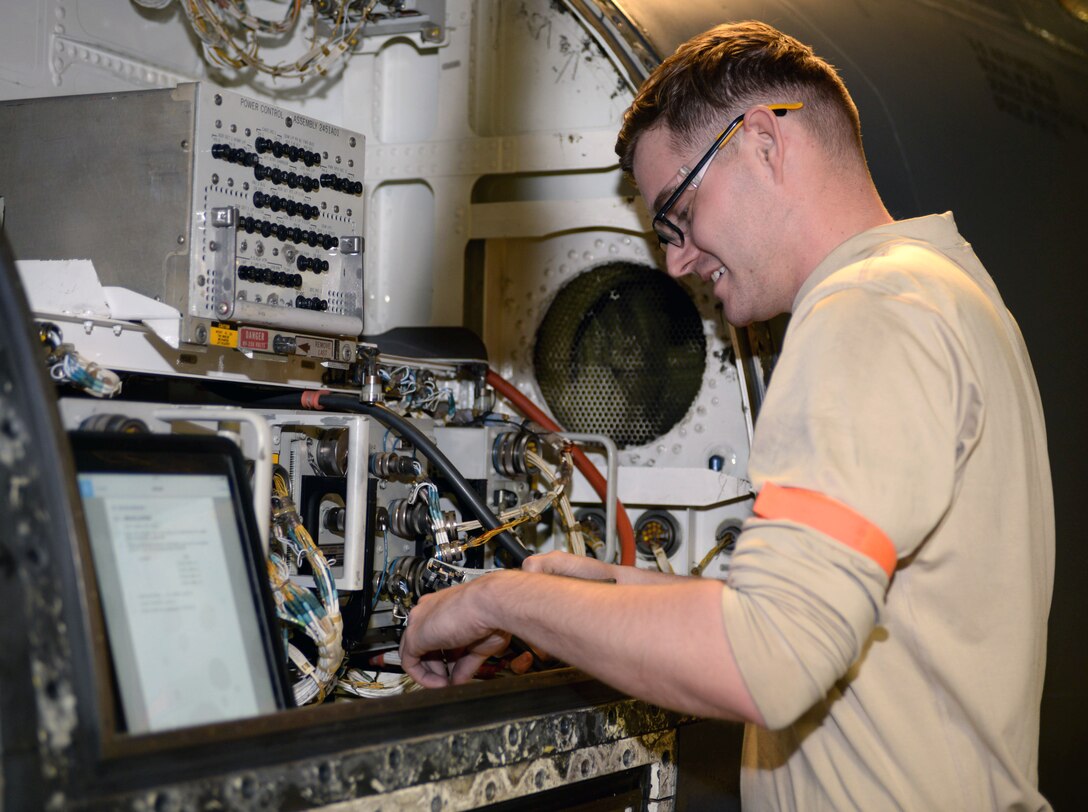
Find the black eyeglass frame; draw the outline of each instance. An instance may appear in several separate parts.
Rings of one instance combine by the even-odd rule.
[[[683,230],[667,218],[667,214],[717,152],[743,123],[747,113],[743,113],[736,118],[722,131],[708,150],[689,172],[656,213],[652,222],[652,227],[662,244],[666,243],[678,247],[683,247],[685,239]],[[765,105],[778,117],[784,116],[787,112],[802,108],[804,103],[796,102],[794,103]]]

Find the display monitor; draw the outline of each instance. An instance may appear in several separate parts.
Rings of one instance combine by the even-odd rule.
[[[274,712],[288,704],[280,647],[274,633],[274,610],[245,475],[244,461],[233,442],[214,436],[127,435],[75,432],[72,441],[97,586],[120,705],[119,733],[155,733],[198,725],[239,720]]]

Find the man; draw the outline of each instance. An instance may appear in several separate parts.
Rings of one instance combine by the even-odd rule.
[[[464,646],[449,679],[467,681],[484,657],[503,648],[510,632],[633,695],[680,711],[748,722],[742,770],[745,809],[1038,809],[1047,805],[1035,787],[1039,710],[1053,569],[1053,511],[1041,405],[1026,349],[990,278],[947,214],[894,223],[872,185],[863,153],[856,109],[836,72],[803,44],[759,22],[717,27],[681,46],[644,84],[626,116],[616,150],[652,209],[670,275],[695,274],[712,286],[733,325],[793,314],[756,429],[749,472],[759,497],[735,549],[727,582],[671,577],[555,554],[528,559],[524,571],[505,571],[423,599],[413,612],[401,646],[406,671],[427,686],[447,684],[445,667],[424,654]],[[616,586],[543,573],[615,578]]]

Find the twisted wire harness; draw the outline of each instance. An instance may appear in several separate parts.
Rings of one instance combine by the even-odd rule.
[[[287,624],[312,639],[317,649],[317,663],[310,663],[302,652],[293,645],[288,645],[288,654],[302,676],[293,687],[296,702],[299,706],[324,699],[334,686],[344,655],[342,638],[343,624],[337,591],[331,569],[325,557],[301,522],[282,474],[274,475],[273,533],[283,550],[290,550],[296,557],[296,564],[305,559],[312,571],[316,594],[292,581],[286,559],[275,553],[270,554],[269,573],[279,617]]]

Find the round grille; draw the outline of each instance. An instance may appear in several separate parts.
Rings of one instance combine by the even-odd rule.
[[[644,445],[667,433],[688,412],[700,389],[706,361],[706,343],[701,318],[689,295],[676,281],[649,266],[617,261],[581,274],[559,291],[538,328],[534,350],[535,375],[545,400],[565,430],[606,435],[621,448]]]

